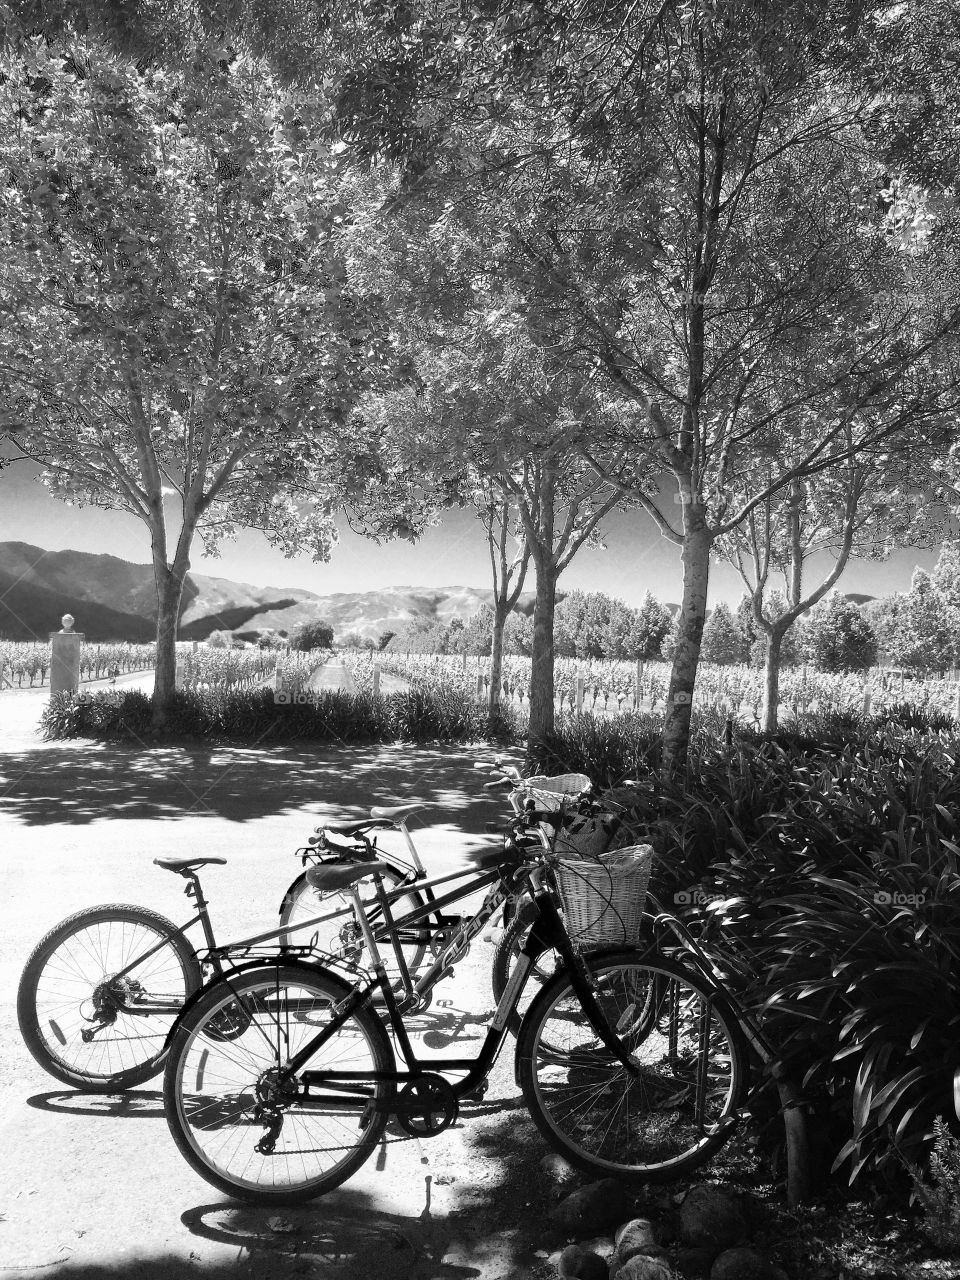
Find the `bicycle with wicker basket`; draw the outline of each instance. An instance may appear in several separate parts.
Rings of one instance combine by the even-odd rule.
[[[168,1124],[182,1154],[200,1175],[231,1196],[269,1203],[306,1200],[341,1184],[372,1154],[392,1116],[407,1134],[427,1139],[454,1124],[461,1101],[481,1090],[502,1046],[530,971],[540,953],[556,949],[564,963],[524,1014],[516,1046],[516,1071],[525,1104],[543,1137],[575,1165],[595,1175],[645,1180],[669,1179],[707,1159],[727,1137],[739,1104],[743,1079],[739,1029],[713,989],[663,956],[624,946],[593,951],[576,946],[565,922],[574,912],[559,909],[563,859],[541,842],[522,838],[529,827],[569,833],[583,814],[564,802],[550,810],[526,809],[504,842],[496,867],[504,889],[524,886],[537,915],[476,1058],[418,1057],[365,912],[359,883],[372,876],[382,918],[390,925],[390,910],[377,863],[329,864],[310,869],[308,879],[321,892],[337,888],[350,892],[373,969],[367,975],[336,966],[282,957],[211,984],[178,1021],[165,1071],[164,1092]],[[631,860],[642,867],[650,858],[645,848]]]

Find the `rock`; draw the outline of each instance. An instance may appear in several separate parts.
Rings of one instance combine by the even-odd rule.
[[[708,1275],[712,1263],[717,1254],[716,1249],[707,1247],[681,1249],[677,1255],[677,1269],[684,1280],[700,1280]]]
[[[615,1251],[611,1266],[614,1272],[631,1258],[638,1255],[657,1256],[660,1252],[652,1223],[648,1219],[636,1218],[623,1224],[615,1234]]]
[[[712,1184],[701,1184],[691,1189],[684,1199],[679,1212],[680,1236],[684,1243],[691,1246],[720,1249],[732,1246],[744,1236],[745,1222],[739,1199],[734,1194],[720,1186]]]
[[[617,1270],[612,1273],[612,1280],[674,1280],[674,1273],[668,1261],[663,1258],[638,1254],[633,1257]]]
[[[709,1274],[709,1280],[774,1280],[774,1271],[770,1261],[751,1248],[733,1248],[721,1252],[714,1261]]]
[[[557,1186],[565,1185],[576,1179],[578,1173],[559,1153],[549,1153],[540,1162],[539,1168],[546,1179]]]
[[[567,1247],[561,1253],[558,1265],[558,1275],[565,1280],[608,1280],[609,1270],[606,1261],[597,1254],[574,1244]]]
[[[622,1221],[628,1216],[630,1206],[624,1186],[614,1179],[603,1179],[570,1193],[550,1212],[550,1218],[559,1227],[570,1234],[582,1236],[594,1235]]]

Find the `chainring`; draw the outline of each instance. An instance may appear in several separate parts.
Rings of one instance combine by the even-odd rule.
[[[435,1136],[453,1125],[457,1118],[459,1109],[457,1099],[452,1087],[443,1077],[434,1073],[424,1073],[403,1086],[391,1108],[401,1128],[411,1136],[420,1137]]]

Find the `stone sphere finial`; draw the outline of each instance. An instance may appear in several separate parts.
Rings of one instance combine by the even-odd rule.
[[[63,632],[71,632],[73,628],[75,620],[73,616],[68,613],[63,615],[61,620]]]

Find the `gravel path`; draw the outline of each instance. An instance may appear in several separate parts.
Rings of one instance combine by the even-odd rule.
[[[155,856],[200,852],[229,859],[203,876],[215,926],[225,938],[272,927],[283,891],[301,868],[292,854],[318,822],[363,816],[370,804],[423,798],[433,806],[417,839],[426,864],[438,873],[456,866],[465,831],[479,831],[505,807],[480,790],[472,761],[493,756],[488,749],[384,747],[359,748],[153,747],[138,749],[88,742],[42,743],[34,731],[45,693],[0,695],[0,891],[6,910],[0,955],[0,1277],[19,1277],[41,1270],[70,1277],[224,1275],[274,1279],[295,1275],[408,1280],[518,1280],[555,1274],[545,1259],[542,1214],[545,1202],[536,1167],[546,1151],[520,1103],[509,1045],[496,1068],[487,1098],[465,1107],[457,1126],[431,1141],[391,1141],[344,1187],[307,1207],[281,1212],[230,1203],[194,1174],[173,1148],[154,1082],[121,1096],[99,1097],[65,1089],[38,1067],[22,1045],[15,1019],[15,990],[26,956],[45,931],[75,909],[104,902],[140,902],[178,921],[187,918],[180,879],[152,865]],[[489,993],[490,945],[479,939],[468,959],[436,990],[433,1008],[418,1019],[417,1040],[426,1053],[470,1055],[478,1045],[492,1004]]]

